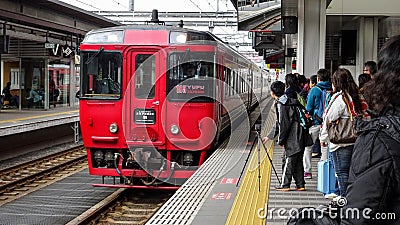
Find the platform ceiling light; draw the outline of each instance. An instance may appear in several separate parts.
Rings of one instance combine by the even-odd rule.
[[[118,129],[118,125],[115,123],[111,123],[109,127],[109,131],[114,134],[117,133]]]

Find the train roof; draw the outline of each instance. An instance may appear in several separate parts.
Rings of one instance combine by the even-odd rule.
[[[144,24],[142,25],[125,25],[112,27],[97,29],[92,30],[87,33],[87,35],[93,34],[94,33],[98,33],[114,31],[121,31],[136,30],[158,30],[162,31],[163,30],[167,31],[184,32],[188,32],[197,33],[205,35],[209,37],[208,39],[218,41],[214,39],[217,38],[209,32],[204,31],[200,31],[187,28],[185,28],[170,26],[154,24]]]
[[[87,36],[92,34],[116,31],[142,30],[146,30],[150,31],[153,30],[175,32],[180,32],[197,34],[201,34],[205,38],[202,40],[213,41],[214,41],[221,45],[225,46],[227,48],[231,48],[229,49],[234,50],[233,48],[219,38],[213,34],[207,31],[201,31],[195,30],[193,29],[170,26],[155,24],[145,24],[141,25],[126,25],[104,28],[91,30],[91,31],[87,33]]]
[[[175,32],[180,33],[197,34],[202,36],[201,41],[207,41],[207,44],[215,43],[212,45],[217,45],[233,54],[235,54],[243,58],[245,57],[242,55],[235,49],[210,32],[206,31],[200,31],[192,29],[173,26],[169,26],[156,24],[145,24],[141,25],[126,25],[111,27],[92,30],[87,33],[86,37],[97,33],[106,33],[110,32],[122,31],[121,33],[128,31],[140,30],[145,31],[158,31]],[[83,43],[91,43],[85,39]]]
[[[199,32],[203,32],[205,31],[200,31],[187,28],[178,27],[174,26],[163,25],[155,24],[142,24],[140,25],[134,24],[130,25],[124,25],[111,27],[105,28],[95,29],[89,32],[95,32],[99,31],[99,32],[103,31],[116,30],[161,30],[180,31],[186,31]]]

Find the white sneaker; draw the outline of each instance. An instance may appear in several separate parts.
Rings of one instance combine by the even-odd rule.
[[[334,197],[333,196],[332,201],[337,202],[339,201],[337,200],[339,200],[343,197],[339,195],[339,196]]]
[[[338,195],[334,193],[330,193],[323,196],[328,199],[332,199],[336,197],[338,197]]]

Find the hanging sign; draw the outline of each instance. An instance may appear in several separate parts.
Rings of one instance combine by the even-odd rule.
[[[45,48],[49,49],[49,54],[50,56],[54,56],[61,57],[61,56],[65,58],[69,58],[74,55],[74,49],[68,45],[60,46],[60,44],[46,43],[45,44]]]
[[[54,43],[46,42],[45,43],[45,48],[48,49],[52,49],[56,46],[55,45]]]

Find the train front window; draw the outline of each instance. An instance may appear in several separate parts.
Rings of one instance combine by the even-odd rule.
[[[81,60],[82,64],[81,69],[81,90],[80,97],[90,99],[120,99],[122,91],[121,89],[122,75],[122,57],[121,53],[117,52],[107,52],[102,48],[98,51],[81,51]]]
[[[214,91],[213,87],[216,68],[215,59],[215,52],[191,52],[189,49],[184,52],[176,52],[169,54],[168,59],[167,85],[168,99],[172,101],[182,101],[180,100],[188,101],[210,101],[213,97]]]

